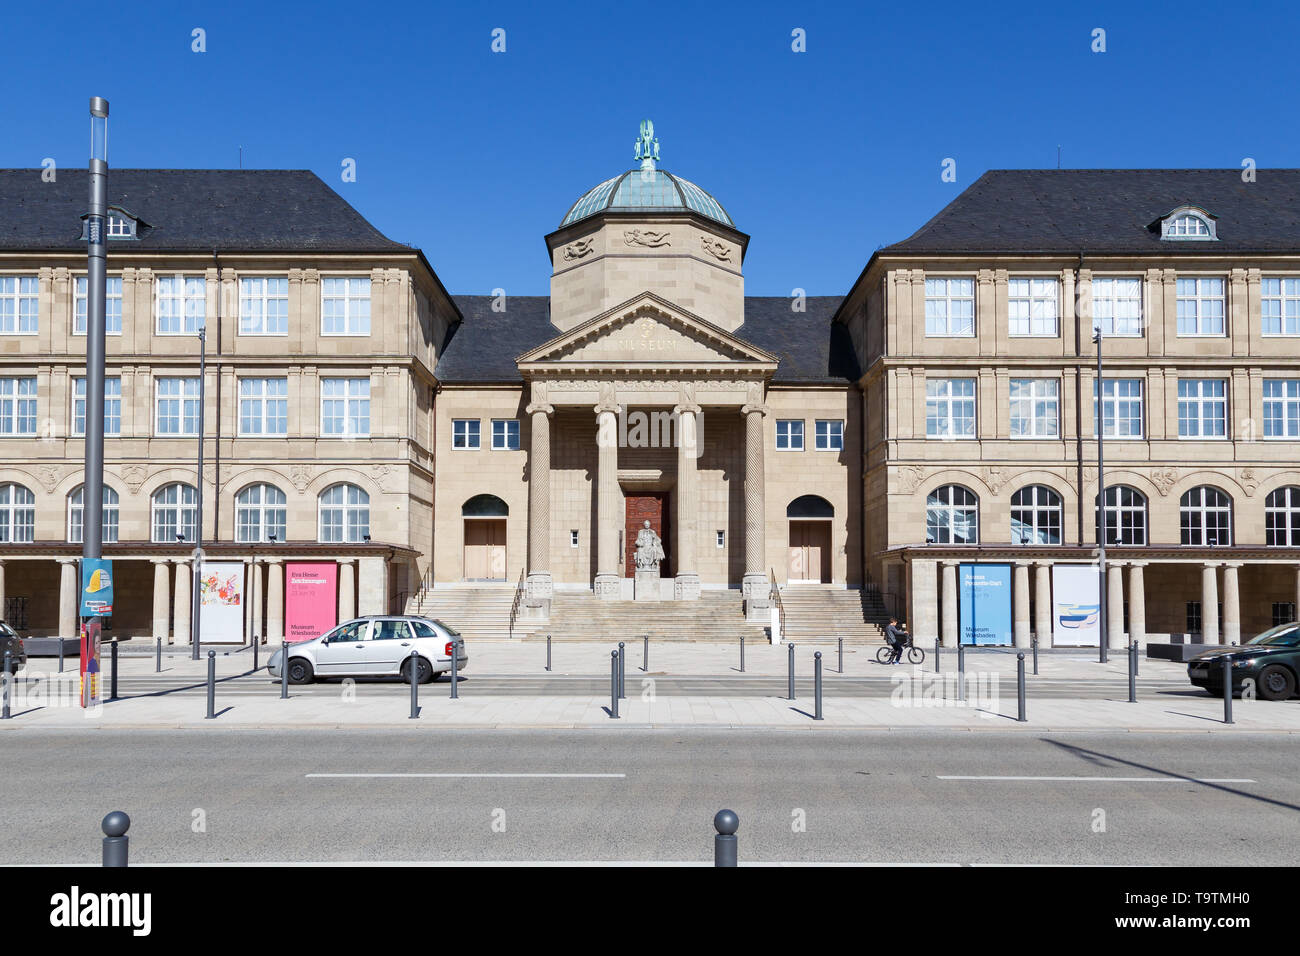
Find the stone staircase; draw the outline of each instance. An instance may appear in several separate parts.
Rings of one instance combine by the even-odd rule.
[[[600,600],[592,592],[555,592],[551,617],[549,624],[535,626],[527,640],[544,640],[549,633],[554,641],[633,642],[648,634],[653,641],[738,642],[742,635],[750,642],[767,641],[765,628],[746,624],[740,590],[713,591],[705,590],[698,601],[637,602]]]
[[[407,613],[441,620],[461,633],[466,640],[481,639],[497,640],[523,637],[533,624],[522,619],[517,620],[512,634],[509,622],[515,591],[514,586],[443,586],[435,589],[424,587],[408,602]]]
[[[884,643],[883,629],[888,622],[888,613],[876,594],[863,590],[851,590],[825,585],[788,585],[779,590],[785,613],[785,639],[795,641],[833,641],[842,636],[847,643]]]

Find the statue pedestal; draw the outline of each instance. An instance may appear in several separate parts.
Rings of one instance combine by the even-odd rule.
[[[634,601],[658,601],[662,599],[661,592],[661,578],[658,569],[635,570],[634,586]]]

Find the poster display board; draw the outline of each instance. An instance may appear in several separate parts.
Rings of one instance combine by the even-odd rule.
[[[285,611],[285,639],[291,643],[314,639],[334,627],[337,622],[337,564],[333,562],[291,562],[286,565]]]
[[[1010,645],[1012,641],[1012,570],[1009,564],[981,564],[959,564],[958,571],[959,611],[959,642],[968,645]]]
[[[1058,563],[1053,566],[1053,642],[1055,646],[1098,646],[1100,637],[1100,596],[1098,567],[1094,565],[1071,565]]]
[[[201,566],[199,585],[200,619],[200,643],[242,643],[244,639],[244,616],[245,567],[242,562],[204,562]]]

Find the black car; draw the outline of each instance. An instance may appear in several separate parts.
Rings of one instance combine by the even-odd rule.
[[[1291,622],[1265,631],[1239,647],[1224,648],[1202,652],[1188,662],[1188,675],[1192,683],[1216,696],[1222,696],[1224,690],[1223,661],[1230,660],[1232,693],[1236,696],[1243,692],[1249,681],[1256,697],[1271,701],[1286,700],[1296,695],[1300,677],[1300,623]]]
[[[11,673],[15,673],[26,664],[27,657],[23,640],[17,633],[4,622],[0,622],[0,662],[4,661],[3,656],[6,651],[10,652]]]

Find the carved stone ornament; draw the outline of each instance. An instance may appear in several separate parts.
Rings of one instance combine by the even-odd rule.
[[[305,493],[312,480],[311,470],[306,465],[295,465],[290,470],[289,479],[299,494]]]
[[[625,245],[639,245],[650,247],[670,246],[669,238],[670,232],[656,232],[649,230],[631,229],[624,232]]]
[[[1252,468],[1244,468],[1239,470],[1238,475],[1241,484],[1245,493],[1249,498],[1253,496],[1259,484],[1259,479],[1256,471]]]
[[[910,494],[916,491],[926,476],[926,469],[918,465],[909,465],[897,469],[901,493]]]
[[[589,239],[577,240],[564,247],[563,254],[563,258],[570,261],[580,259],[593,252],[594,237]]]
[[[984,477],[985,483],[992,494],[996,495],[1006,483],[1008,478],[1001,467],[986,467],[984,470]]]
[[[52,493],[60,478],[60,469],[51,465],[41,465],[36,470],[38,479],[46,493]]]
[[[1178,482],[1178,472],[1172,468],[1157,469],[1151,470],[1151,478],[1153,483],[1157,488],[1161,496],[1167,496],[1172,488]]]
[[[723,262],[731,262],[731,249],[724,243],[711,237],[706,236],[701,239],[703,250],[716,259]]]
[[[384,487],[384,480],[389,476],[392,470],[388,464],[379,463],[372,466],[372,474],[376,483],[380,486],[381,490],[389,490]]]
[[[126,484],[129,491],[132,495],[137,494],[147,478],[147,471],[143,466],[137,465],[130,465],[123,467],[120,471],[121,480]]]

